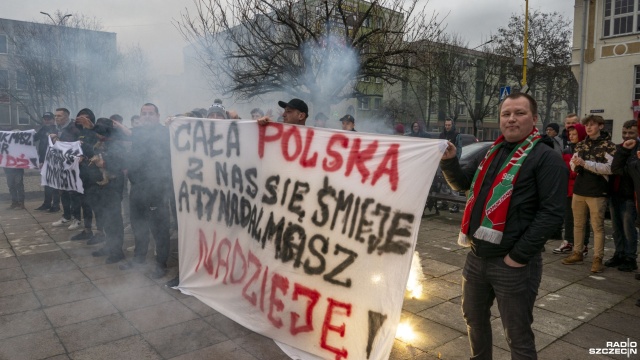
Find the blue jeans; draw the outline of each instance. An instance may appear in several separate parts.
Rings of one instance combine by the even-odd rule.
[[[609,201],[613,231],[613,236],[615,247],[615,256],[635,259],[637,255],[638,234],[635,225],[635,221],[637,214],[635,204],[633,199],[614,197]]]
[[[493,301],[497,300],[499,310],[507,342],[510,346],[512,359],[537,359],[534,334],[531,327],[533,320],[533,308],[542,276],[542,258],[540,254],[535,255],[528,264],[520,268],[514,268],[505,264],[502,257],[490,258],[480,258],[470,252],[467,257],[463,271],[462,286],[462,311],[467,325],[471,351],[471,359],[492,359],[492,351],[491,308]]]

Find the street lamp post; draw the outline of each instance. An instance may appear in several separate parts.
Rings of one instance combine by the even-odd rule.
[[[527,83],[527,79],[528,45],[528,0],[525,0],[526,4],[525,5],[525,16],[524,33],[523,46],[524,50],[523,59],[523,75],[521,83],[522,87],[522,92],[526,92],[528,88]]]
[[[41,14],[45,15],[50,18],[53,24],[56,25],[61,26],[59,25],[64,25],[64,22],[67,18],[72,16],[72,14],[65,14],[57,23],[50,14],[46,12],[40,11]]]
[[[53,107],[53,61],[51,57],[49,57],[49,63],[50,61],[49,68],[49,108],[52,109]],[[53,25],[57,27],[60,26],[64,26],[64,22],[67,18],[72,16],[72,14],[66,14],[60,18],[57,23],[52,16],[48,13],[40,10],[40,13],[47,16],[51,20]],[[59,29],[56,29],[56,37],[59,37]],[[56,44],[57,48],[59,44]]]

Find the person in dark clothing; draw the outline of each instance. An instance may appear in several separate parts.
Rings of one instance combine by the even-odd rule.
[[[109,264],[118,262],[125,258],[123,247],[124,229],[121,208],[124,179],[123,169],[125,154],[124,147],[121,142],[113,140],[119,137],[114,129],[113,120],[101,118],[96,121],[94,130],[99,140],[92,149],[88,149],[86,154],[89,159],[83,181],[88,187],[85,193],[86,200],[91,206],[100,221],[105,233],[104,237],[106,241],[105,247],[93,252],[93,256],[107,256],[105,263]],[[107,182],[102,181],[107,173]]]
[[[54,142],[58,140],[68,142],[73,142],[78,140],[80,129],[74,125],[76,123],[69,118],[70,114],[69,110],[65,108],[57,108],[55,114],[55,120],[57,131],[57,133],[50,136]],[[56,227],[76,225],[74,220],[80,221],[81,213],[80,207],[72,207],[72,198],[76,196],[77,193],[73,191],[66,191],[60,190],[60,198],[63,210],[63,214],[61,219],[53,223],[52,226]]]
[[[39,166],[42,168],[49,144],[49,135],[58,133],[57,131],[54,119],[54,114],[50,112],[44,112],[42,119],[42,126],[34,136],[34,140],[38,142],[38,148]],[[44,186],[44,200],[42,205],[34,210],[56,212],[60,211],[60,191],[48,186]]]
[[[439,136],[440,139],[445,139],[452,143],[456,148],[456,156],[459,161],[462,153],[462,143],[460,135],[455,128],[455,126],[452,119],[447,118],[444,122],[444,130]],[[442,201],[441,204],[440,209],[443,210],[449,209],[450,213],[459,213],[459,207],[456,203],[449,208],[448,201]]]
[[[79,233],[71,237],[71,240],[90,240],[93,236],[92,228],[94,215],[93,210],[89,201],[85,201],[85,193],[92,191],[91,187],[94,185],[90,182],[84,182],[88,179],[90,170],[89,167],[93,146],[98,142],[98,138],[94,130],[95,122],[95,115],[90,109],[84,108],[78,112],[75,121],[75,125],[79,130],[78,136],[77,140],[81,142],[81,146],[83,151],[83,159],[79,165],[80,177],[83,181],[84,194],[73,192],[71,196],[71,205],[72,211],[76,213],[76,218],[69,227],[69,231],[80,227],[80,219],[79,214],[82,210],[82,217],[84,224],[83,230]],[[102,229],[100,221],[96,216],[97,229]]]
[[[630,272],[638,269],[637,262],[637,254],[638,234],[636,228],[637,211],[635,201],[635,193],[639,188],[634,188],[634,180],[631,174],[631,169],[637,161],[637,156],[630,156],[637,153],[640,148],[638,141],[638,130],[636,120],[629,120],[623,124],[622,137],[624,142],[617,146],[613,159],[611,169],[614,175],[610,181],[612,195],[609,202],[615,248],[615,254],[603,264],[608,267],[616,267],[621,271]],[[634,147],[628,149],[623,146],[628,139],[636,142]]]
[[[440,139],[445,139],[452,143],[457,148],[456,156],[459,160],[462,152],[462,143],[459,132],[456,129],[452,119],[445,119],[444,124],[444,130],[439,136]]]
[[[568,172],[562,158],[554,151],[550,142],[543,140],[535,125],[538,120],[536,101],[528,94],[516,93],[506,97],[499,107],[500,127],[502,134],[494,143],[480,163],[463,171],[458,162],[455,145],[450,141],[440,164],[444,175],[451,188],[457,191],[470,190],[458,240],[460,245],[471,246],[462,273],[462,311],[467,325],[472,359],[492,359],[492,345],[491,306],[496,298],[507,342],[513,359],[537,359],[534,335],[531,326],[533,322],[533,308],[542,275],[542,262],[541,251],[547,238],[562,222],[564,203],[557,200],[566,197]]]
[[[6,210],[20,210],[24,209],[24,201],[25,197],[24,190],[24,169],[16,168],[11,168],[3,167],[3,171],[4,170],[8,188],[11,196],[12,203]]]
[[[170,232],[169,231],[170,219],[168,195],[172,193],[172,182],[170,156],[170,142],[168,129],[160,124],[158,108],[154,104],[148,103],[141,107],[140,118],[141,126],[133,129],[131,137],[132,145],[130,154],[126,165],[128,178],[132,185],[130,192],[130,219],[135,239],[134,257],[131,261],[120,266],[124,270],[145,263],[150,239],[149,232],[153,234],[156,246],[156,265],[152,274],[152,278],[162,278],[167,272],[167,262],[169,255]]]
[[[418,121],[414,121],[411,125],[411,129],[409,133],[406,135],[413,137],[431,138],[431,136],[422,129],[419,122]]]

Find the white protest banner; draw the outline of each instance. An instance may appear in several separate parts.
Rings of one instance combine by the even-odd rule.
[[[0,167],[27,169],[38,169],[38,156],[36,147],[33,139],[36,132],[35,130],[28,130],[26,131],[0,131]]]
[[[50,187],[61,190],[69,190],[84,193],[83,184],[80,178],[79,166],[80,156],[83,155],[80,141],[72,142],[56,141],[54,145],[49,138],[49,145],[41,172],[41,185]]]
[[[173,178],[178,212],[180,290],[196,297],[219,312],[250,329],[321,358],[350,359],[385,359],[389,356],[399,319],[422,212],[432,180],[446,145],[445,141],[321,129],[276,123],[259,127],[255,121],[240,121],[177,118],[170,124]]]

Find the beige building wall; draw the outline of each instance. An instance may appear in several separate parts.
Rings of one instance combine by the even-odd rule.
[[[611,128],[613,142],[618,143],[622,141],[621,132],[623,123],[634,118],[632,104],[635,95],[636,75],[636,66],[640,66],[640,32],[635,32],[631,35],[613,36],[604,37],[604,8],[605,0],[589,0],[587,8],[586,45],[585,49],[583,83],[580,114],[583,117],[592,114],[602,115],[605,120],[612,120]],[[582,44],[584,0],[575,0],[573,49],[572,56],[572,71],[580,83],[580,61]],[[640,10],[635,12],[634,16],[640,23]]]

